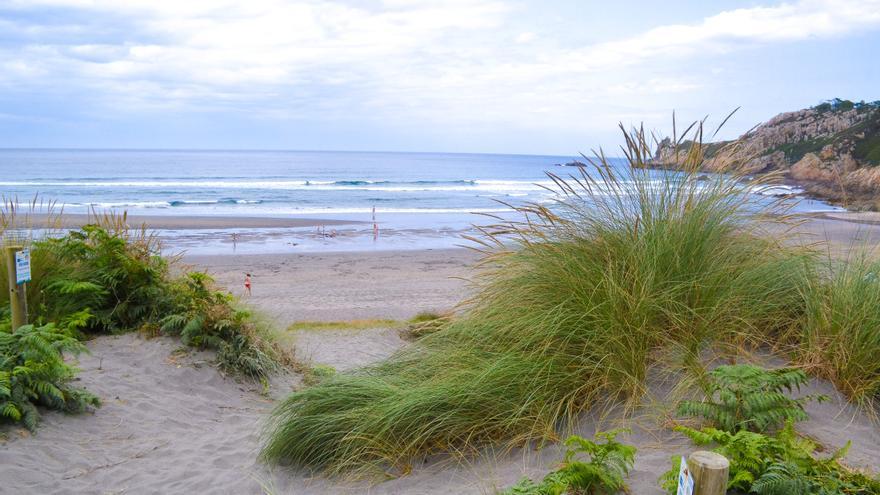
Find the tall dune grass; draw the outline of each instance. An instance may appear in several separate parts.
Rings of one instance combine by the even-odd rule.
[[[880,398],[880,260],[869,250],[856,246],[846,259],[827,258],[827,266],[822,267],[825,277],[814,279],[805,298],[804,322],[795,329],[797,333],[788,339],[789,343],[794,342],[794,358],[811,373],[828,379],[852,401],[877,417],[877,402]]]
[[[475,294],[464,315],[384,362],[351,374],[342,374],[288,397],[277,407],[267,427],[262,455],[270,461],[297,464],[336,473],[396,468],[405,472],[412,458],[438,453],[470,453],[488,444],[512,447],[531,441],[555,440],[585,411],[622,404],[633,406],[644,393],[647,373],[652,366],[699,368],[699,357],[711,350],[735,349],[747,342],[761,342],[767,334],[786,333],[803,317],[803,296],[810,285],[810,252],[784,246],[759,230],[769,222],[786,221],[784,204],[759,205],[750,191],[755,185],[733,175],[704,179],[695,172],[701,159],[698,146],[692,146],[680,172],[645,171],[649,150],[643,130],[626,133],[628,168],[620,173],[600,154],[592,161],[593,169],[567,178],[553,176],[559,201],[554,205],[532,204],[516,208],[523,220],[486,226],[477,241],[487,248]]]

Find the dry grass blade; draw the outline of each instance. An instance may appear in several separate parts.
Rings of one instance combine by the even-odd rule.
[[[57,206],[56,202],[45,200],[38,195],[28,201],[22,203],[17,196],[7,197],[2,197],[2,205],[0,205],[0,238],[4,245],[28,245],[37,236],[48,236],[60,229],[60,219],[64,209]]]

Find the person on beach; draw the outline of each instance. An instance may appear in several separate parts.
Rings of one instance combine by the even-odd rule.
[[[244,284],[246,291],[247,295],[251,297],[251,275],[250,273],[246,273]]]

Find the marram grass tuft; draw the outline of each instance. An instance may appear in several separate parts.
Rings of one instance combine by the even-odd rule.
[[[290,396],[276,408],[265,431],[264,458],[272,462],[295,464],[335,474],[365,474],[374,470],[406,472],[412,459],[439,453],[470,454],[487,445],[514,447],[530,441],[558,440],[583,412],[623,404],[632,408],[645,392],[648,369],[656,366],[699,367],[699,359],[708,349],[735,349],[745,344],[762,342],[766,335],[786,333],[802,317],[804,292],[811,276],[808,251],[787,247],[759,231],[769,223],[786,222],[785,204],[760,202],[752,192],[756,184],[735,175],[700,176],[696,171],[701,159],[698,146],[691,146],[680,171],[647,171],[649,152],[643,130],[626,133],[628,168],[614,167],[600,152],[580,174],[564,178],[552,175],[558,197],[554,205],[531,204],[514,208],[522,220],[483,227],[483,236],[475,239],[487,252],[475,282],[475,295],[461,315],[382,363],[351,373],[337,375]]]

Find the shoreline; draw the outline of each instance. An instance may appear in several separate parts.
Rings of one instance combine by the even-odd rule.
[[[880,212],[864,211],[847,211],[837,212],[816,212],[802,215],[806,217],[820,219],[869,225],[880,225]]]
[[[257,228],[261,229],[292,228],[350,225],[359,227],[370,226],[372,222],[368,220],[358,220],[342,218],[286,217],[267,216],[225,215],[154,215],[133,214],[126,216],[126,223],[131,228],[145,227],[149,230],[179,230],[236,229]],[[810,211],[793,213],[791,216],[876,225],[880,225],[880,212],[849,210],[840,211]],[[96,215],[76,213],[65,213],[58,215],[38,214],[22,214],[30,226],[48,225],[51,218],[57,218],[58,228],[77,228],[88,224]],[[424,225],[419,228],[409,229],[425,231],[443,230],[430,225]],[[379,221],[380,226],[386,222]]]
[[[347,225],[364,225],[370,223],[364,221],[340,219],[307,218],[293,217],[243,216],[179,215],[146,215],[137,214],[126,216],[126,223],[132,228],[139,228],[144,225],[149,230],[196,230],[219,229],[260,228],[296,228]],[[89,223],[96,216],[91,214],[69,213],[58,214],[58,228],[78,228]],[[32,225],[48,224],[54,215],[40,214],[28,215],[28,219]]]
[[[239,256],[328,254],[335,253],[383,253],[465,249],[471,245],[463,236],[478,234],[471,226],[438,222],[433,218],[413,216],[405,222],[391,220],[377,223],[381,232],[375,237],[371,222],[342,218],[318,218],[238,216],[212,216],[130,215],[125,222],[132,228],[144,227],[159,238],[164,256]],[[818,241],[827,241],[834,250],[863,243],[880,243],[880,212],[844,211],[817,211],[793,214],[794,220],[802,224],[797,230],[806,237]],[[94,217],[84,214],[64,214],[54,226],[61,229],[81,227]],[[26,220],[32,225],[48,222],[48,215],[30,215]]]

